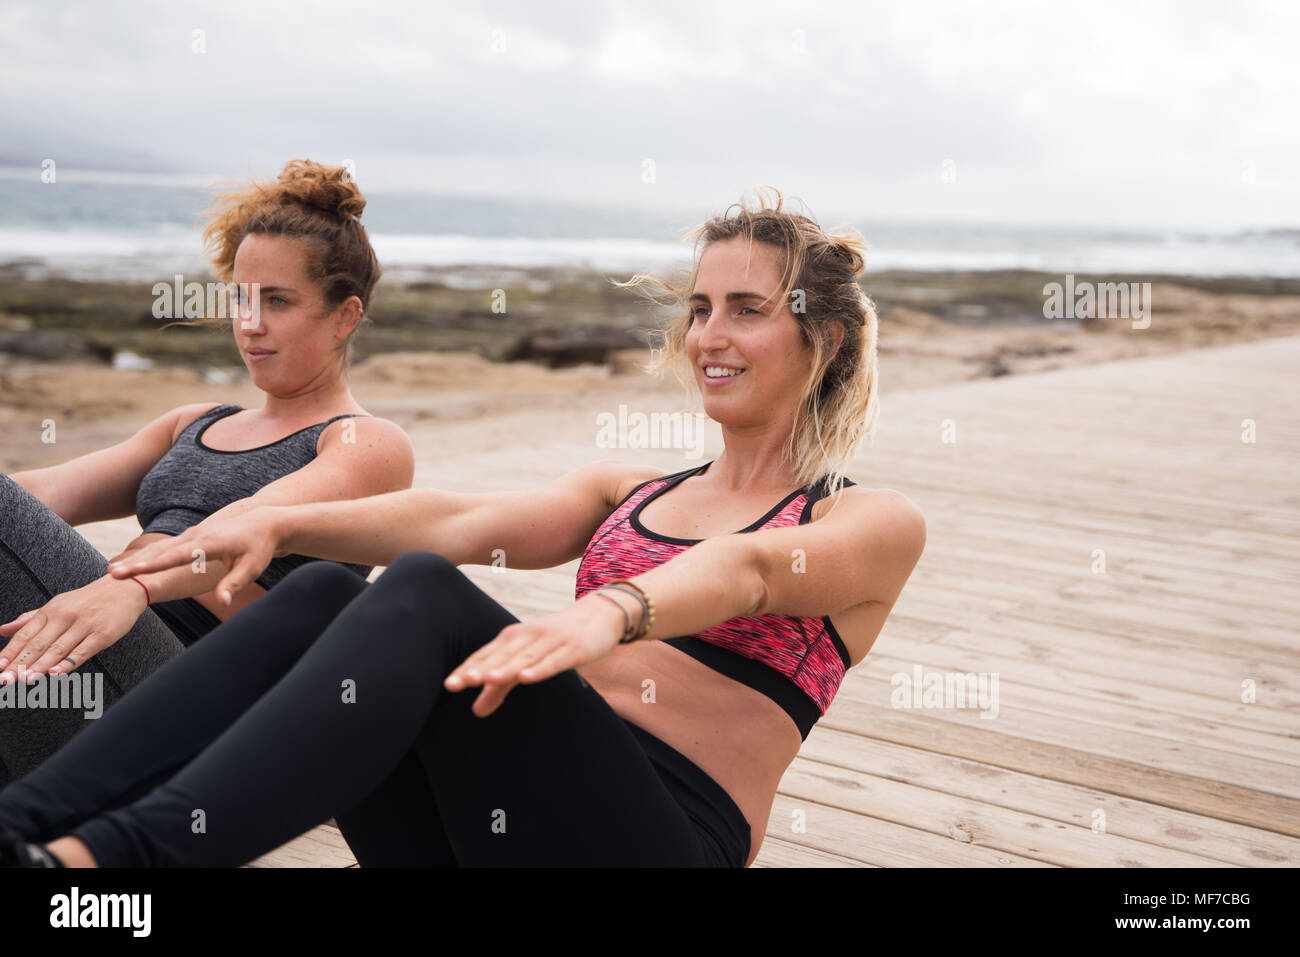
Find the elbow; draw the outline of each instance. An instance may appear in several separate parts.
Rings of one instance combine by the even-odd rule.
[[[448,542],[457,540],[463,536],[447,533],[451,524],[458,516],[451,496],[442,490],[431,488],[413,488],[396,494],[406,496],[413,507],[413,513],[405,513],[414,519],[410,527],[415,530],[413,545],[418,550],[442,553],[446,550]]]
[[[44,501],[42,485],[38,473],[34,471],[19,471],[8,475],[11,481],[18,485],[31,495],[39,500]]]
[[[747,534],[733,534],[704,540],[673,560],[678,563],[685,577],[709,583],[708,587],[726,593],[729,607],[734,608],[740,605],[737,617],[754,617],[765,613],[774,600],[772,584],[775,580],[773,560],[761,547],[755,547],[754,536]]]
[[[40,502],[69,524],[73,524],[59,507],[59,503],[51,498],[52,489],[46,487],[46,484],[42,482],[39,471],[31,470],[9,474],[9,478],[35,499]]]

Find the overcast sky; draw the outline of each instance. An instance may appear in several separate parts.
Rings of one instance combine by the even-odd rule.
[[[0,8],[0,163],[25,167],[53,157],[65,169],[147,170],[194,174],[197,179],[273,174],[289,157],[354,162],[363,189],[453,193],[710,211],[756,184],[770,183],[807,201],[812,209],[895,219],[1218,229],[1300,225],[1300,3],[1048,3],[876,2],[817,3],[654,0],[646,3],[391,3],[381,0],[272,4],[259,0],[80,2],[6,0]],[[196,29],[206,50],[194,53]]]

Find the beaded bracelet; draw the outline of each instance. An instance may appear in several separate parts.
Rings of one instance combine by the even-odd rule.
[[[622,611],[624,615],[626,624],[624,631],[619,643],[624,643],[629,640],[634,631],[634,627],[630,613],[624,605],[609,595],[603,594],[602,590],[598,589],[595,594],[608,600]]]

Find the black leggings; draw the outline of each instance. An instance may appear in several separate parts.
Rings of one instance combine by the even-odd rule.
[[[470,711],[479,688],[447,693],[442,680],[469,655],[517,620],[441,556],[419,552],[401,556],[371,585],[334,563],[307,564],[155,673],[36,770],[0,791],[0,820],[37,842],[70,834],[84,841],[101,866],[236,866],[254,859],[334,816],[362,866],[494,866],[563,865],[744,866],[751,836],[744,815],[721,787],[684,756],[617,715],[572,669],[533,685],[516,685],[494,713],[482,719]]]

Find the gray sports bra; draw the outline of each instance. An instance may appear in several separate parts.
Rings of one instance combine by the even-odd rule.
[[[199,416],[183,430],[170,450],[150,470],[139,485],[135,509],[143,533],[161,532],[175,536],[232,502],[249,497],[274,480],[302,468],[317,456],[316,446],[321,431],[331,423],[356,414],[344,414],[305,428],[274,443],[247,450],[227,451],[212,449],[202,443],[202,435],[213,422],[242,410],[240,405],[221,405]],[[273,560],[255,582],[268,590],[299,566],[321,559],[299,555],[290,555]],[[365,579],[374,566],[339,563]]]

